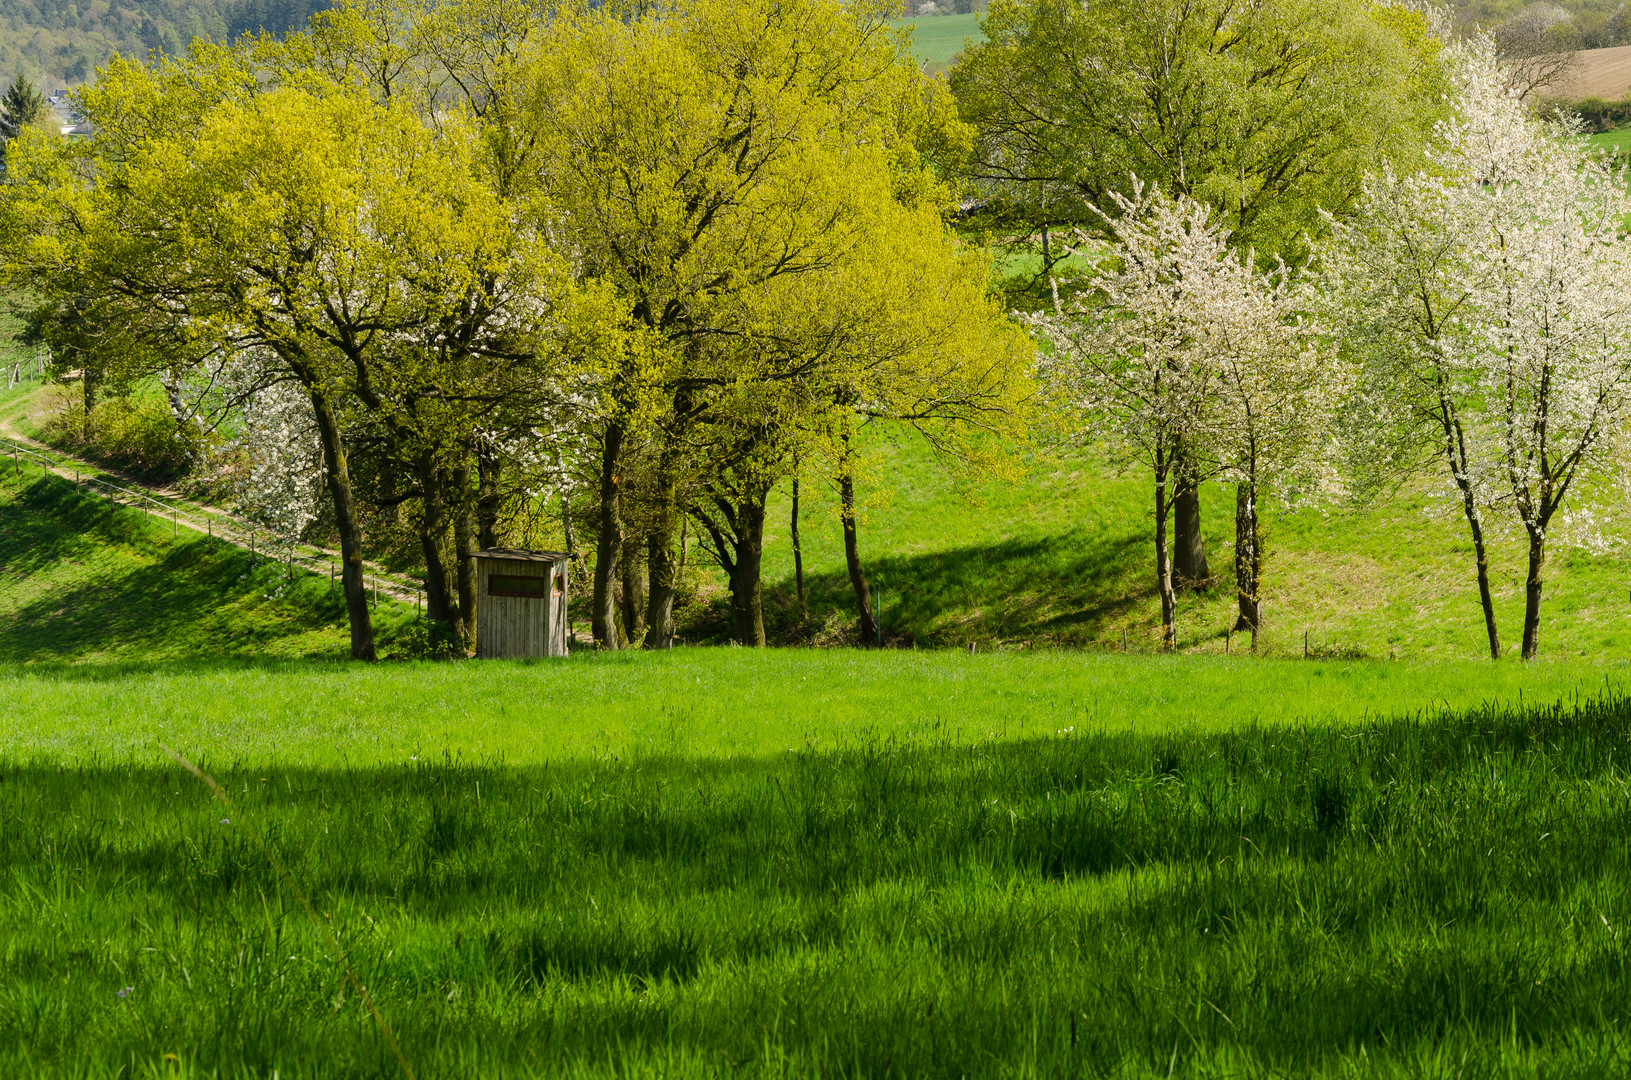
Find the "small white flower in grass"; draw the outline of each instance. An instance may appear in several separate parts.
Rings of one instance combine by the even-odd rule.
[[[128,997],[132,993],[134,988],[129,986],[126,986],[117,991],[117,996],[123,999]]]
[[[220,823],[221,825],[226,826],[230,826],[231,823],[229,819],[223,818]]]

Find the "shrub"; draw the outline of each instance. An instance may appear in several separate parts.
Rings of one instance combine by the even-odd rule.
[[[1616,130],[1620,127],[1631,122],[1631,97],[1613,100],[1595,96],[1578,101],[1554,103],[1551,110],[1554,115],[1562,116],[1573,115],[1580,119],[1586,132],[1602,133]]]
[[[88,425],[82,400],[72,399],[46,419],[43,434],[49,442],[106,465],[146,479],[169,480],[186,473],[195,448],[175,420],[164,400],[133,395],[106,399],[93,408]]]

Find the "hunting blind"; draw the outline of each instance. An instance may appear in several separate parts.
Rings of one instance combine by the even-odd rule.
[[[478,552],[477,658],[499,658],[561,656],[567,655],[567,570],[569,556],[564,553],[492,547]]]

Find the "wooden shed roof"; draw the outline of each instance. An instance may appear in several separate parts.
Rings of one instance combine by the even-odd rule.
[[[496,547],[482,550],[476,553],[477,557],[503,560],[537,562],[554,562],[570,558],[569,553],[537,550],[506,548]]]

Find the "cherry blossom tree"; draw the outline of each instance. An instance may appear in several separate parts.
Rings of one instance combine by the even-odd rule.
[[[1174,585],[1167,529],[1180,447],[1203,454],[1220,427],[1222,369],[1211,352],[1208,327],[1213,280],[1205,265],[1212,235],[1207,208],[1187,198],[1169,199],[1138,185],[1131,199],[1117,198],[1121,214],[1109,220],[1118,268],[1101,275],[1088,292],[1067,303],[1056,301],[1054,312],[1025,317],[1044,344],[1038,373],[1069,410],[1081,418],[1086,436],[1107,441],[1124,459],[1147,466],[1154,480],[1155,552],[1164,648],[1176,646]],[[1198,469],[1216,475],[1216,460],[1196,464]]]
[[[1522,656],[1537,654],[1546,535],[1577,480],[1602,467],[1631,407],[1631,342],[1624,329],[1631,312],[1631,249],[1622,233],[1631,207],[1624,182],[1598,159],[1582,154],[1571,131],[1541,123],[1525,113],[1503,78],[1492,41],[1482,37],[1456,49],[1460,115],[1444,125],[1431,168],[1403,177],[1385,171],[1368,184],[1352,220],[1336,224],[1323,256],[1327,314],[1334,333],[1362,362],[1361,429],[1386,445],[1372,455],[1396,469],[1411,445],[1426,445],[1448,473],[1472,534],[1490,654],[1498,658],[1501,648],[1489,577],[1488,523],[1520,525],[1529,540]]]
[[[1108,224],[1116,241],[1110,253],[1119,268],[1100,276],[1092,292],[1030,322],[1046,342],[1046,377],[1087,424],[1086,429],[1151,468],[1156,484],[1156,551],[1165,644],[1174,645],[1173,614],[1175,599],[1166,524],[1180,449],[1192,454],[1204,476],[1234,481],[1237,486],[1236,544],[1237,628],[1258,634],[1263,560],[1258,508],[1263,488],[1274,485],[1291,501],[1328,493],[1338,482],[1329,457],[1332,407],[1346,385],[1343,368],[1318,354],[1309,325],[1299,316],[1303,298],[1283,263],[1259,270],[1251,253],[1231,250],[1229,231],[1211,209],[1187,196],[1170,198],[1140,185]]]

